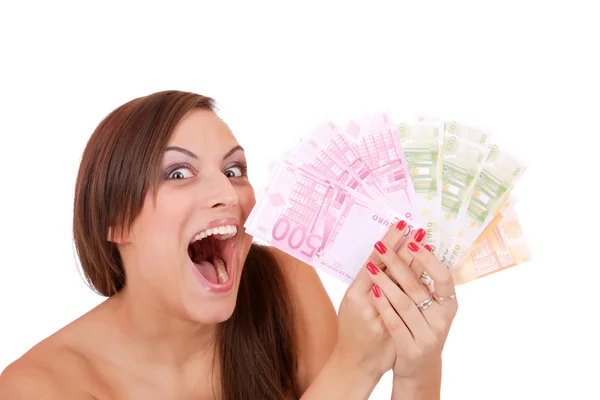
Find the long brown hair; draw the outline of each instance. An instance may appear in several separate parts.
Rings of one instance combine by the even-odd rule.
[[[215,111],[215,104],[212,98],[193,93],[177,91],[164,91],[135,99],[119,107],[102,120],[90,138],[83,153],[75,189],[73,230],[75,246],[86,280],[95,291],[104,296],[112,296],[122,289],[127,281],[119,252],[115,244],[107,240],[109,229],[128,230],[140,211],[148,191],[155,193],[161,159],[176,125],[185,114],[196,107]],[[297,361],[292,304],[283,273],[274,257],[266,248],[253,244],[245,263],[241,278],[236,307],[230,319],[220,324],[217,338],[223,399],[281,399],[289,396],[297,398],[296,365]]]

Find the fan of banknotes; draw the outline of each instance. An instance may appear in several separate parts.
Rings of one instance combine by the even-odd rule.
[[[377,242],[390,227],[402,219],[409,224],[408,237],[416,229],[426,229],[427,235],[423,242],[430,245],[435,256],[451,270],[456,284],[461,284],[524,262],[531,257],[515,211],[515,199],[510,194],[527,167],[523,162],[505,151],[490,134],[471,126],[420,116],[411,123],[393,122],[388,111],[364,116],[339,124],[324,122],[300,139],[271,164],[268,184],[258,191],[257,202],[245,225],[246,231],[260,241],[267,243],[348,284],[352,281]],[[422,278],[426,283],[428,278],[425,273]]]

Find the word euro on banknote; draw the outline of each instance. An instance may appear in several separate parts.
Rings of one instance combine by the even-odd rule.
[[[275,172],[265,193],[257,202],[244,226],[249,234],[283,251],[316,268],[326,272],[349,284],[354,278],[373,249],[373,244],[382,237],[389,228],[399,220],[392,209],[375,208],[368,197],[349,192],[346,187],[306,168],[299,161],[289,158],[283,160]]]
[[[445,264],[451,269],[455,267],[464,255],[507,200],[515,185],[527,169],[527,164],[510,154],[504,149],[495,144],[489,145],[490,151],[483,167],[474,183],[471,193],[463,214],[457,224],[458,232],[450,243]]]
[[[440,122],[424,122],[417,125],[399,124],[397,129],[401,145],[404,152],[409,172],[413,183],[416,198],[415,208],[427,232],[426,243],[430,245],[434,255],[439,256],[442,198],[442,175],[444,140],[444,124]]]

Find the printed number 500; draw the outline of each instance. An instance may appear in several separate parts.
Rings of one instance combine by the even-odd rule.
[[[284,241],[287,237],[287,244],[290,248],[295,250],[300,249],[300,253],[312,260],[313,256],[317,249],[321,244],[322,240],[321,236],[314,234],[307,234],[306,229],[307,228],[299,226],[291,227],[291,222],[285,218],[280,218],[274,225],[272,231],[272,236],[275,241]],[[305,247],[310,251],[304,251]]]

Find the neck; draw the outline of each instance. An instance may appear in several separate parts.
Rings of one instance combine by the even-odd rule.
[[[129,288],[125,287],[117,294],[107,301],[108,309],[112,314],[114,325],[128,347],[126,351],[145,363],[171,366],[177,369],[183,368],[187,365],[209,360],[211,364],[215,355],[217,325],[205,325],[173,315],[163,308],[158,307],[155,303],[143,296],[131,293]]]

